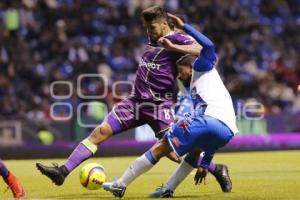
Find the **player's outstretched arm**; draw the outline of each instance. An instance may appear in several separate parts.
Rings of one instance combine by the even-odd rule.
[[[168,13],[168,17],[172,19],[175,23],[175,26],[179,29],[183,29],[186,33],[190,35],[204,48],[214,48],[214,45],[212,41],[204,35],[195,29],[195,28],[188,24],[183,22],[180,18],[172,14]]]
[[[202,48],[214,48],[214,45],[212,41],[207,37],[195,29],[195,28],[188,24],[184,24],[183,29],[186,33],[190,35],[194,38],[195,38],[196,41],[204,47]]]
[[[216,63],[217,59],[216,53],[215,52],[215,48],[213,42],[208,38],[206,36],[199,32],[194,28],[190,25],[185,23],[178,17],[174,15],[170,14],[168,16],[173,19],[176,23],[175,24],[178,29],[182,29],[188,34],[194,38],[202,47],[201,52],[199,51],[198,54],[193,54],[199,56],[196,60],[193,65],[193,69],[200,72],[206,72],[212,70]],[[198,55],[201,53],[201,56]],[[176,46],[176,48],[180,48],[178,47]]]

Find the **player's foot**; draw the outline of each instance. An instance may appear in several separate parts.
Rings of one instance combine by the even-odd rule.
[[[126,189],[126,187],[119,184],[115,181],[116,182],[106,182],[102,184],[102,188],[103,186],[104,190],[109,191],[116,197],[120,197],[120,198],[124,196]]]
[[[25,198],[26,194],[25,195],[25,190],[23,188],[21,184],[18,180],[17,177],[10,172],[9,171],[9,176],[5,179],[5,183],[6,182],[8,186],[11,190],[15,199],[20,199]]]
[[[157,190],[155,191],[148,196],[150,198],[171,198],[173,197],[173,193],[174,193],[172,190],[168,189],[162,185],[163,186],[161,186],[155,189]]]
[[[228,171],[228,167],[225,165],[221,164],[217,164],[216,167],[215,171],[211,172],[213,174],[220,185],[223,192],[230,192],[232,188],[232,184]]]
[[[57,164],[53,164],[53,166],[47,166],[43,165],[40,163],[36,163],[36,166],[39,171],[44,175],[46,176],[53,181],[54,184],[59,186],[63,184],[66,176],[63,168],[58,166]]]

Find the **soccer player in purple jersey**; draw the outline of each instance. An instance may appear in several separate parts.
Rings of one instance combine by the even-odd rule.
[[[9,170],[6,166],[2,160],[0,160],[0,174],[7,185],[11,190],[15,199],[20,199],[25,198],[25,191],[22,186],[21,184],[15,175],[10,171]]]
[[[36,164],[37,169],[53,181],[57,185],[62,185],[67,175],[75,169],[78,165],[92,156],[97,151],[98,145],[105,141],[113,135],[117,134],[129,129],[134,128],[147,123],[154,131],[158,138],[162,137],[174,121],[174,117],[172,112],[173,98],[172,97],[177,74],[176,67],[176,62],[180,57],[184,55],[183,52],[168,51],[158,42],[160,38],[166,38],[174,44],[182,45],[197,55],[200,50],[201,46],[197,43],[191,37],[178,32],[173,32],[168,22],[168,16],[164,9],[156,6],[145,9],[142,13],[142,17],[150,41],[143,53],[136,75],[135,84],[132,95],[122,101],[113,107],[112,111],[107,115],[103,123],[94,129],[89,136],[85,139],[77,146],[63,165],[46,166],[39,163]],[[146,156],[151,157],[151,151],[147,151]]]

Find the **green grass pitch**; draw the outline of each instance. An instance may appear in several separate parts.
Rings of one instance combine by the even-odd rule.
[[[234,153],[220,153],[216,154],[214,161],[218,163],[226,163],[229,167],[233,183],[233,189],[231,193],[222,193],[219,187],[213,177],[209,175],[206,185],[195,186],[193,180],[193,176],[195,172],[192,172],[184,182],[177,189],[175,193],[175,199],[182,199],[220,200],[258,200],[263,199],[280,200],[295,200],[300,199],[300,151],[276,151],[272,152],[256,152]],[[28,199],[114,199],[111,194],[103,190],[93,191],[88,191],[80,185],[79,178],[79,166],[68,178],[63,186],[58,187],[52,184],[46,177],[41,175],[35,168],[35,162],[41,162],[49,164],[57,161],[60,165],[64,160],[31,160],[9,161],[4,161],[12,171],[19,177],[27,191]],[[168,176],[172,173],[176,166],[176,164],[164,158],[148,173],[140,177],[128,187],[124,199],[147,199],[147,195],[160,185],[167,180]],[[109,158],[100,158],[90,159],[84,163],[97,162],[101,164],[105,167],[110,179],[120,175],[136,157],[113,157]],[[6,188],[3,181],[0,185],[0,199],[6,199],[11,198],[10,190],[3,194]]]

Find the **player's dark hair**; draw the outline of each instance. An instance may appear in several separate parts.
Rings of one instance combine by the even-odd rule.
[[[179,59],[177,60],[176,65],[189,66],[191,67],[193,63],[197,57],[193,55],[188,54],[184,56],[183,56]]]
[[[166,19],[168,18],[167,13],[163,7],[157,6],[151,6],[153,7],[146,8],[146,9],[142,11],[142,19],[146,22],[151,22],[155,20],[163,18]]]

